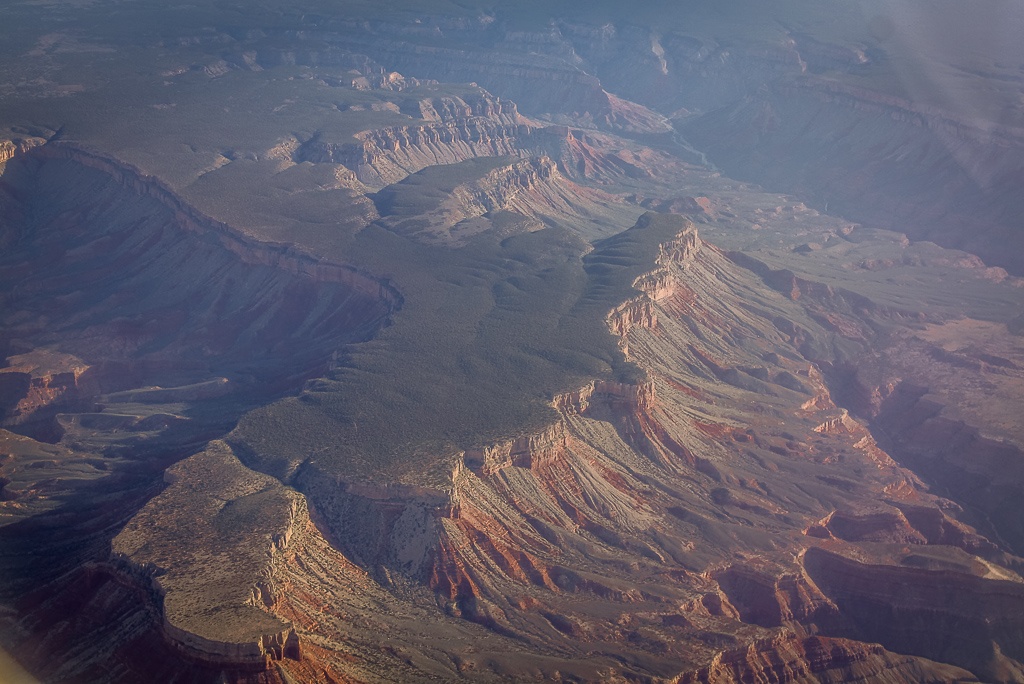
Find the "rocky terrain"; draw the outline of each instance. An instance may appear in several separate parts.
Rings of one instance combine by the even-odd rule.
[[[100,2],[77,5],[12,4],[0,35],[0,595],[0,652],[44,682],[390,682],[398,681],[889,682],[1024,682],[1024,539],[1021,398],[1024,393],[1024,264],[1020,263],[1021,54],[1006,40],[1023,17],[935,2],[923,35],[919,3],[856,2],[826,11],[803,0],[755,7],[557,3],[352,6],[164,6]]]

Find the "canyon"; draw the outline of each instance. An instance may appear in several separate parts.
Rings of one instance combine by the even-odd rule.
[[[960,24],[962,45],[937,46],[912,33],[919,3],[854,2],[829,12],[802,0],[767,7],[652,2],[629,11],[611,4],[466,2],[425,9],[355,2],[343,11],[314,3],[166,7],[136,0],[115,12],[105,0],[73,6],[14,3],[0,36],[0,308],[0,649],[43,682],[398,682],[440,681],[803,682],[1024,682],[1024,550],[1021,398],[1024,392],[1024,265],[1021,260],[1019,49],[993,40],[991,7],[968,21],[956,3],[936,3],[930,24],[936,41]],[[1006,32],[1023,19],[1008,8]]]

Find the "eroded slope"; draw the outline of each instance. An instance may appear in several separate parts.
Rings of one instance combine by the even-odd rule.
[[[243,15],[191,8],[11,7],[20,31],[3,42],[6,139],[2,145],[5,269],[3,403],[3,447],[4,591],[19,602],[4,618],[4,640],[47,679],[97,681],[521,679],[525,677],[683,681],[1018,680],[1020,676],[1019,420],[1020,282],[970,256],[867,229],[723,177],[649,105],[676,119],[738,101],[683,130],[703,136],[730,169],[729,145],[754,141],[764,167],[783,176],[800,162],[789,144],[855,148],[834,173],[814,166],[809,194],[823,209],[836,179],[952,239],[963,216],[1004,235],[1018,142],[1002,128],[971,129],[932,98],[906,104],[884,79],[890,52],[879,26],[851,5],[838,23],[797,2],[771,10],[667,13],[664,6],[577,8],[563,2],[557,22],[535,7],[444,10],[410,19],[397,7],[349,6],[347,17],[264,4]],[[995,159],[985,212],[963,199],[986,158]],[[51,13],[103,20],[83,33],[49,31]],[[979,65],[985,83],[1013,82],[1013,65]],[[700,239],[683,218],[648,215],[627,231],[645,207],[690,215],[703,226]],[[93,68],[115,46],[131,67]],[[950,159],[947,132],[969,153]],[[937,196],[944,211],[916,215]]]

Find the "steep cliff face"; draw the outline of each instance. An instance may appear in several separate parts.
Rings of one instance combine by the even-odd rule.
[[[499,586],[502,581],[527,582],[555,588],[553,577],[575,574],[558,562],[554,536],[584,530],[624,542],[619,534],[603,528],[609,514],[623,520],[645,515],[635,509],[646,508],[628,486],[619,470],[593,461],[594,449],[567,421],[595,414],[616,420],[625,437],[647,447],[652,424],[645,414],[654,406],[653,387],[595,381],[578,391],[557,397],[554,404],[565,418],[540,432],[462,453],[455,462],[448,491],[405,485],[378,485],[356,482],[329,481],[312,466],[299,471],[295,484],[310,495],[344,553],[364,566],[376,568],[381,577],[401,576],[425,581],[461,611],[477,602],[506,602],[506,590]],[[504,579],[495,584],[494,572]],[[624,591],[605,587],[602,591]]]
[[[644,652],[647,665],[628,665],[685,681],[738,681],[757,676],[783,681],[840,681],[861,677],[908,681],[972,681],[968,671],[846,640],[869,638],[817,566],[795,566],[771,551],[770,529],[787,528],[813,548],[821,538],[945,545],[974,533],[943,516],[911,476],[884,455],[861,424],[834,408],[820,373],[806,373],[801,390],[770,389],[774,371],[752,369],[735,348],[725,352],[703,328],[728,326],[730,336],[756,329],[779,350],[801,344],[768,319],[737,317],[730,298],[749,301],[760,276],[747,281],[723,253],[701,242],[691,227],[660,249],[657,268],[637,281],[658,320],[625,333],[653,379],[636,385],[599,381],[554,398],[560,419],[542,431],[463,453],[452,469],[450,488],[439,490],[339,482],[316,490],[317,505],[341,549],[384,587],[427,586],[444,614],[501,638],[512,635],[529,643],[557,644],[571,652],[582,638],[594,664],[627,650]],[[873,537],[873,519],[823,512],[837,497],[867,506],[880,490],[899,500],[891,519],[905,521],[912,537]],[[770,411],[751,409],[747,431],[705,414],[737,392],[771,405]],[[796,320],[802,307],[820,304],[775,293],[772,305]],[[787,483],[795,463],[823,484],[810,492]],[[567,656],[558,666],[562,672],[577,672],[581,662]],[[778,415],[791,415],[784,434],[771,433]],[[689,375],[672,377],[682,358],[688,358]],[[690,343],[680,345],[679,325],[689,325]],[[477,659],[460,660],[459,672],[470,672]],[[861,483],[842,477],[851,467],[863,477]],[[610,625],[604,612],[611,605],[619,617]],[[726,538],[741,554],[722,554]],[[979,663],[956,658],[953,662],[976,670]],[[613,668],[583,678],[607,677],[621,669]],[[295,570],[305,583],[317,581],[304,570]],[[502,661],[503,672],[519,672],[511,661]],[[948,652],[919,654],[950,661]],[[962,547],[973,554],[983,549],[966,541]],[[424,653],[419,646],[406,646],[406,654]],[[301,487],[314,487],[313,471]],[[728,370],[742,367],[747,380]],[[817,524],[823,532],[800,534]],[[790,363],[775,355],[770,363]]]
[[[465,245],[472,237],[484,233],[499,237],[540,230],[546,226],[562,226],[585,237],[611,231],[620,217],[635,214],[635,208],[627,206],[622,200],[597,189],[584,187],[565,177],[551,158],[542,156],[506,163],[470,162],[442,170],[431,168],[409,177],[406,181],[389,187],[374,195],[375,201],[384,217],[378,223],[398,233],[431,244],[441,244],[453,247]],[[461,183],[458,177],[464,173],[474,177]]]
[[[303,356],[313,365],[326,363],[339,333],[364,337],[401,303],[400,296],[392,289],[353,268],[317,261],[289,247],[259,243],[198,214],[156,181],[107,159],[64,146],[43,146],[18,169],[9,168],[4,180],[19,188],[34,218],[28,226],[9,226],[21,235],[7,254],[6,280],[37,283],[6,300],[9,318],[4,339],[17,338],[38,347],[60,334],[38,317],[42,307],[77,332],[73,352],[95,369],[90,373],[104,391],[125,389],[146,373],[173,385],[206,380],[202,370],[231,357],[227,365],[248,364],[253,369],[285,353],[288,338],[300,330],[306,341],[287,350],[291,361]],[[80,277],[93,278],[92,297],[84,297],[74,281]],[[191,363],[173,365],[171,360],[187,348]],[[262,296],[277,302],[262,310],[255,305]],[[47,198],[49,188],[63,188],[58,201]],[[62,213],[62,206],[76,206],[78,219]],[[127,309],[125,291],[139,294]],[[34,252],[51,255],[42,262],[29,258]]]
[[[0,172],[2,172],[6,163],[20,154],[23,154],[36,147],[46,143],[46,139],[38,136],[20,136],[13,139],[6,139],[0,138]]]
[[[372,572],[377,580],[386,583],[391,575],[419,580],[426,574],[432,547],[436,542],[439,518],[449,514],[455,505],[448,491],[402,484],[365,482],[322,470],[313,464],[300,469],[295,475],[294,485],[306,494],[314,504],[326,534],[347,558]]]
[[[962,507],[955,517],[974,526],[1007,551],[1020,554],[1022,543],[1018,497],[1012,494],[1022,477],[1018,459],[1022,437],[1018,421],[1009,408],[1008,398],[1021,387],[1021,344],[1005,323],[991,324],[968,318],[934,322],[915,334],[898,337],[888,348],[859,358],[854,368],[838,369],[837,377],[843,388],[841,401],[872,426],[893,458],[917,471],[924,482],[941,488]],[[901,508],[909,523],[927,537],[984,554],[987,545],[942,518],[924,518],[911,509]],[[967,400],[980,393],[987,397],[986,401]]]
[[[473,159],[500,157],[549,157],[557,163],[560,172],[571,178],[611,181],[625,177],[647,175],[649,171],[610,148],[608,142],[564,126],[541,126],[521,120],[512,104],[503,101],[491,107],[478,107],[484,113],[462,116],[462,108],[451,105],[440,115],[434,109],[434,100],[417,101],[420,111],[412,115],[425,118],[427,123],[367,130],[355,134],[353,141],[334,141],[319,133],[295,148],[289,157],[297,163],[339,164],[351,170],[365,189],[377,190],[401,181],[410,175],[429,167],[451,165]],[[576,187],[577,194],[585,198],[592,190]],[[475,111],[470,105],[462,105],[466,110]]]
[[[859,601],[897,601],[900,557],[982,568],[978,553],[990,555],[989,576],[1014,576],[972,530],[946,517],[916,479],[888,458],[861,423],[834,405],[824,375],[799,353],[809,339],[864,338],[858,327],[832,326],[819,312],[832,305],[849,317],[887,314],[841,290],[820,290],[810,278],[798,278],[799,297],[764,284],[779,269],[743,268],[680,219],[681,233],[648,251],[652,264],[624,280],[647,319],[622,309],[607,316],[607,327],[621,335],[647,378],[633,383],[598,380],[552,398],[556,418],[546,428],[434,460],[448,469],[440,485],[341,474],[313,456],[297,466],[288,481],[301,495],[241,466],[227,445],[217,443],[171,469],[169,486],[128,523],[113,542],[125,586],[149,587],[150,636],[200,667],[226,667],[253,681],[277,681],[274,677],[414,680],[425,677],[566,676],[592,681],[624,676],[686,681],[737,681],[757,677],[796,682],[876,677],[897,681],[970,681],[970,674],[926,657],[1001,676],[1016,666],[1011,617],[990,628],[1002,654],[987,665],[982,647],[894,656],[905,643],[895,634],[877,632],[887,650],[847,639],[868,639]],[[819,546],[890,557],[864,578],[834,586],[813,549]],[[1013,596],[1017,582],[984,580],[955,569],[940,576],[975,593]],[[943,638],[947,617],[909,629],[923,642]],[[868,510],[881,494],[893,502],[886,515],[845,512]],[[957,610],[975,620],[992,606]],[[891,549],[913,544],[926,550],[916,554]],[[650,227],[639,226],[626,237],[639,240]],[[606,249],[606,254],[622,260],[628,252]],[[826,358],[831,345],[820,344],[817,358]],[[811,546],[801,566],[792,558]],[[381,650],[380,633],[394,635]]]
[[[301,645],[290,620],[277,617],[272,611],[283,611],[283,592],[294,590],[283,570],[308,543],[306,537],[315,533],[303,499],[262,475],[244,469],[223,445],[213,443],[208,450],[178,464],[170,475],[168,489],[150,501],[124,528],[114,541],[115,551],[106,558],[90,562],[21,597],[18,657],[42,680],[131,682],[148,681],[211,683],[229,678],[261,684],[282,684],[293,680],[354,682],[322,659],[318,647]],[[74,531],[88,533],[87,525]]]
[[[814,637],[802,639],[790,632],[773,638],[758,641],[744,649],[729,650],[718,655],[709,665],[697,671],[683,674],[675,681],[681,684],[723,684],[748,681],[767,681],[783,683],[809,682],[882,681],[900,683],[976,681],[970,672],[959,668],[920,661],[911,657],[887,652],[879,646],[841,639]]]
[[[939,545],[956,547],[976,556],[987,557],[1000,554],[999,547],[939,509],[914,505],[910,503],[900,503],[892,507],[879,507],[865,511],[835,511],[808,528],[806,533],[812,536],[839,539],[850,542],[875,542],[891,544]]]
[[[289,246],[264,244],[203,216],[160,183],[115,160],[68,146],[42,146],[7,163],[2,182],[18,203],[5,207],[3,226],[12,248],[4,252],[3,353],[4,411],[13,428],[54,444],[2,431],[4,545],[16,560],[4,563],[5,593],[25,585],[37,590],[19,608],[28,620],[11,632],[36,670],[58,678],[119,681],[212,681],[226,667],[255,673],[252,681],[276,681],[268,661],[298,654],[295,632],[264,609],[274,601],[273,561],[286,545],[291,518],[302,515],[295,499],[267,476],[254,474],[236,487],[220,481],[238,461],[186,462],[170,474],[188,484],[171,484],[134,523],[124,524],[158,491],[159,472],[231,426],[242,411],[292,388],[329,362],[340,344],[370,337],[402,302],[395,289],[350,267],[317,260]],[[216,563],[223,539],[245,539],[257,518],[266,521],[266,539]],[[81,635],[75,646],[43,639],[46,631]],[[123,527],[113,559],[108,559],[110,538]],[[201,508],[210,515],[195,525],[187,517]],[[135,647],[154,653],[151,663],[132,654]],[[217,599],[220,589],[242,592]],[[56,650],[65,653],[59,662],[49,662]],[[110,656],[122,663],[112,674]]]
[[[657,323],[656,304],[674,297],[687,298],[693,294],[671,269],[672,264],[685,264],[692,261],[702,244],[692,223],[688,223],[687,227],[672,240],[659,246],[659,253],[655,260],[656,268],[634,281],[633,288],[643,293],[616,307],[608,316],[608,323],[611,331],[620,338],[620,346],[628,357],[628,335],[635,328],[656,329]]]
[[[509,25],[497,15],[453,27],[450,17],[424,15],[415,27],[396,19],[366,22],[310,16],[308,30],[286,32],[287,39],[304,47],[279,57],[261,56],[267,65],[284,62],[325,66],[348,75],[348,87],[394,87],[405,80],[394,69],[416,77],[475,83],[557,123],[647,135],[670,132],[667,116],[679,121],[682,134],[726,172],[781,190],[798,193],[816,205],[873,225],[910,230],[914,236],[974,251],[990,262],[1020,272],[1023,267],[1003,245],[1016,243],[1014,225],[1022,207],[1013,189],[1019,185],[1021,132],[1012,93],[999,84],[1019,79],[1011,60],[983,67],[957,62],[957,50],[951,50],[949,71],[962,71],[990,85],[963,97],[932,70],[901,53],[898,40],[887,43],[859,12],[843,9],[850,30],[842,36],[821,37],[812,29],[801,30],[802,17],[781,20],[759,7],[746,19],[767,28],[733,40],[718,19],[696,8],[683,26],[648,12],[602,20],[559,17],[540,27]],[[376,153],[357,145],[342,155],[355,163]],[[449,133],[423,130],[413,136],[433,145],[432,139]],[[482,131],[468,135],[478,145],[496,137]],[[937,25],[957,24],[946,11],[936,18]],[[371,70],[360,66],[365,54],[379,61]],[[423,106],[421,114],[433,122],[433,106]],[[245,64],[236,49],[229,61]],[[359,57],[329,57],[350,50]],[[906,74],[894,68],[908,63]],[[418,112],[417,104],[402,111]]]
[[[365,21],[304,8],[257,4],[242,18],[211,7],[193,27],[175,5],[135,32],[125,60],[90,61],[121,31],[115,15],[93,45],[59,30],[81,11],[66,4],[12,6],[15,22],[37,15],[39,33],[3,43],[9,57],[46,78],[0,79],[7,117],[68,120],[60,134],[127,155],[156,176],[74,145],[0,142],[0,406],[6,426],[54,443],[0,431],[0,595],[18,614],[0,611],[3,641],[44,677],[55,681],[524,681],[952,681],[1021,679],[1021,547],[1019,402],[1024,351],[1004,339],[1019,329],[1019,292],[1005,273],[964,254],[927,262],[923,246],[871,247],[879,236],[720,176],[713,164],[744,164],[835,207],[866,198],[878,216],[914,218],[933,237],[993,220],[989,248],[1019,212],[1017,199],[989,208],[975,189],[1009,197],[1018,184],[1020,131],[978,123],[847,83],[871,81],[885,45],[805,35],[798,26],[818,23],[821,3],[785,3],[791,23],[757,7],[703,9],[671,2],[579,7],[579,16],[537,20],[530,3],[410,19],[398,6],[377,7],[390,18]],[[685,222],[648,215],[628,231],[643,206],[711,223],[701,239]],[[667,116],[708,146],[710,159],[673,132]],[[980,320],[935,302],[953,291]],[[388,279],[343,264],[351,256]],[[852,74],[841,83],[809,74]]]
[[[480,89],[460,97],[450,96],[442,96],[420,99],[415,102],[415,114],[424,121],[443,123],[457,123],[473,117],[480,117],[504,124],[518,124],[523,122],[515,102],[499,98],[484,90]],[[409,110],[414,105],[408,105]]]
[[[23,424],[52,418],[56,411],[75,407],[92,398],[98,393],[98,386],[89,373],[90,366],[71,355],[42,350],[7,357],[7,366],[0,369],[0,396],[5,397],[0,404],[1,415],[5,425]]]
[[[1023,596],[1021,583],[979,578],[960,573],[925,570],[915,568],[864,564],[818,548],[807,550],[803,563],[808,573],[856,627],[849,632],[867,640],[880,642],[887,648],[956,664],[968,668],[984,680],[1004,682],[1018,681],[1022,677],[1019,620]]]
[[[813,625],[813,629],[832,634],[837,624],[842,624],[844,619],[836,605],[803,573],[777,575],[744,565],[735,565],[710,572],[711,577],[718,583],[730,604],[736,609],[740,620],[768,627],[785,626],[803,631]]]
[[[297,152],[297,162],[339,163],[354,171],[359,180],[371,188],[379,188],[398,181],[412,173],[428,166],[454,163],[475,157],[518,156],[520,147],[526,147],[519,139],[529,136],[532,129],[524,125],[500,122],[489,118],[478,118],[372,130],[357,135],[357,141],[349,143],[330,143],[316,138],[305,143]]]
[[[279,589],[275,569],[288,549],[295,527],[303,525],[303,501],[272,478],[247,471],[224,443],[212,442],[206,450],[174,466],[164,475],[169,487],[145,506],[112,541],[112,561],[153,591],[161,612],[162,631],[169,642],[190,657],[210,665],[237,668],[267,669],[270,660],[301,657],[298,638],[293,628],[266,611],[273,609]]]
[[[930,480],[950,488],[951,495],[971,510],[969,517],[1018,555],[1024,548],[1024,531],[1021,527],[1019,499],[1012,493],[1024,475],[1019,468],[1021,449],[1016,439],[994,439],[984,436],[977,427],[961,419],[943,416],[944,404],[924,396],[925,389],[898,385],[887,399],[881,403],[875,424],[893,438],[892,451],[899,459],[926,472]]]
[[[749,368],[736,358],[738,346],[720,348],[706,330],[736,339],[739,326],[756,326],[755,321],[739,316],[725,303],[738,283],[722,273],[720,283],[730,279],[731,287],[715,290],[705,278],[715,271],[716,250],[706,248],[694,256],[698,266],[672,273],[686,288],[663,299],[652,311],[658,316],[656,326],[633,326],[630,345],[633,357],[652,364],[661,402],[675,402],[679,388],[686,390],[690,399],[676,410],[693,410],[694,400],[705,400],[706,392],[721,398],[722,385],[700,386],[701,393],[695,392],[695,375],[705,372],[736,388],[775,396],[781,396],[766,385],[773,372]],[[868,543],[860,553],[879,553],[866,548],[872,544],[956,546],[972,555],[965,558],[938,549],[918,555],[908,551],[905,564],[945,561],[959,568],[948,577],[950,582],[964,582],[964,594],[1002,590],[971,573],[998,578],[1000,571],[989,574],[982,558],[1001,555],[994,545],[933,505],[922,505],[919,479],[908,473],[901,474],[896,462],[875,443],[864,426],[843,412],[838,418],[821,420],[812,431],[853,447],[887,483],[876,485],[896,502],[885,513],[852,506],[861,512],[832,513],[807,530],[809,535]],[[848,582],[825,570],[786,572],[757,557],[711,572],[722,594],[710,604],[727,606],[745,622],[768,626],[788,625],[802,632],[808,629],[832,636],[881,641],[886,648],[953,663],[987,678],[1014,678],[1019,658],[1011,655],[1008,663],[995,656],[991,665],[982,662],[994,652],[978,645],[977,657],[936,650],[906,651],[891,633],[884,640],[863,631],[859,622],[874,610],[866,606],[857,618],[845,611],[857,600],[867,600],[869,582],[862,583],[865,594],[839,601],[835,591]],[[828,362],[820,343],[831,335],[862,341],[872,339],[858,319],[897,315],[851,292],[829,288],[752,263],[750,267],[780,294],[809,314],[813,322],[791,311],[769,324],[806,356]],[[741,472],[747,468],[734,459],[727,465],[717,460],[700,470],[725,486],[710,492],[715,502],[754,514],[763,503],[744,498],[760,488]],[[830,462],[829,448],[812,438],[798,437],[790,422],[786,445],[766,443],[763,435],[731,433],[733,440],[805,461]],[[826,416],[836,411],[826,389],[799,405],[810,415]],[[900,566],[878,566],[877,583],[887,583],[884,592],[895,604]],[[707,426],[691,432],[687,446],[696,454],[708,453],[694,438],[701,432],[722,439],[731,435],[726,426]],[[933,632],[923,619],[915,624],[922,642],[947,643],[938,622]],[[853,484],[840,476],[821,473],[822,479],[846,490],[847,507],[852,504]],[[781,482],[765,471],[753,479],[774,491],[776,503]],[[806,392],[825,380],[818,372],[800,378]],[[1013,647],[1004,647],[999,639],[1013,641],[1012,630],[997,638],[996,653],[1007,653]],[[905,581],[935,587],[931,576],[907,577]],[[930,674],[937,681],[963,674]],[[677,341],[689,335],[690,343],[685,351]],[[1013,593],[1020,585],[1010,581],[1004,589]],[[729,677],[753,676],[735,669]],[[883,580],[884,567],[891,567],[892,577]],[[669,430],[679,430],[679,422],[667,422]],[[684,375],[675,371],[684,363],[689,369]],[[755,461],[761,466],[768,465],[760,455]],[[733,485],[738,481],[748,483],[737,490]],[[818,340],[818,345],[807,345],[808,338]],[[954,512],[957,506],[938,502]],[[921,599],[922,606],[938,598]],[[699,676],[712,677],[710,668]],[[906,358],[906,351],[892,353]],[[855,467],[862,478],[867,472]],[[819,552],[812,547],[809,558]]]

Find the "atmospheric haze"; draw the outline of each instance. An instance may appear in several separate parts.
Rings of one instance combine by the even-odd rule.
[[[1024,6],[1012,0],[684,1],[469,0],[156,3],[152,0],[3,0],[0,25],[0,680],[62,683],[699,682],[1024,682]]]

